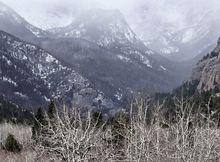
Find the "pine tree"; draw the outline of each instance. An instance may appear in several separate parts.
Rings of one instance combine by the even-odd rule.
[[[15,139],[14,135],[10,134],[9,134],[5,142],[4,149],[11,152],[17,152],[15,153],[21,152],[22,148],[22,145]]]
[[[53,100],[52,100],[49,105],[48,108],[48,115],[49,119],[52,119],[56,118],[57,114],[57,112],[55,104]]]
[[[42,108],[40,108],[42,107],[38,108],[37,114],[35,115],[35,119],[34,126],[32,128],[32,134],[33,138],[36,138],[37,135],[40,131],[42,125],[46,125],[46,121],[45,114]]]
[[[42,108],[40,107],[37,112],[36,116],[35,117],[37,121],[43,125],[47,124],[46,123],[45,114]]]

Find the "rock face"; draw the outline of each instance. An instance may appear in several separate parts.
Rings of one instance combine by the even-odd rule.
[[[214,89],[219,89],[220,87],[220,37],[219,39],[216,48],[208,55],[203,58],[196,66],[193,71],[193,73],[191,77],[191,80],[198,80],[199,82],[198,87],[197,87],[199,91],[206,91]]]
[[[70,67],[66,66],[65,64],[58,60],[49,53],[42,49],[32,44],[26,43],[15,37],[0,30],[0,88],[0,95],[4,96],[8,100],[13,102],[21,106],[30,107],[44,106],[50,99],[57,98],[65,97],[65,99],[72,101],[74,97],[80,103],[85,103],[81,106],[89,106],[93,105],[101,94],[101,92],[94,89],[90,82],[76,72]],[[105,99],[103,94],[101,99],[102,105],[108,107],[109,100]]]

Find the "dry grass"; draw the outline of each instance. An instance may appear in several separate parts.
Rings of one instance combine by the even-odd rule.
[[[34,162],[38,161],[40,162],[44,162],[51,161],[46,157],[42,157],[38,159],[35,152],[33,150],[32,131],[30,126],[18,125],[16,125],[6,123],[0,124],[0,143],[3,145],[9,133],[14,135],[17,140],[22,144],[23,148],[22,152],[20,153],[13,153],[6,151],[1,148],[0,149],[0,162]]]
[[[31,150],[31,138],[32,134],[31,131],[31,127],[27,126],[19,125],[14,125],[6,123],[2,123],[4,124],[0,124],[0,143],[3,145],[9,133],[14,135],[19,142],[20,143],[22,144],[23,148],[23,149],[22,153],[11,153],[6,151],[2,149],[0,149],[0,161],[5,162],[32,162],[34,158],[33,159],[34,155],[33,152]]]
[[[137,102],[135,107],[132,106],[129,116],[130,116],[128,123],[119,117],[117,123],[119,123],[117,129],[111,125],[107,125],[107,129],[97,128],[91,124],[91,118],[89,113],[87,120],[83,122],[82,119],[78,113],[67,113],[56,119],[56,127],[52,124],[46,127],[44,127],[43,132],[49,132],[41,135],[38,140],[40,141],[37,146],[39,150],[38,152],[43,152],[46,154],[64,159],[69,162],[76,160],[77,161],[131,161],[168,162],[207,162],[220,161],[220,130],[217,123],[213,122],[211,119],[211,114],[192,114],[193,105],[185,103],[181,100],[178,100],[176,106],[179,110],[176,121],[171,123],[167,123],[161,111],[162,105],[156,105],[152,117],[151,123],[147,123],[147,106],[141,102]],[[115,137],[120,135],[120,139],[115,143]],[[207,122],[199,122],[199,119],[204,120]],[[161,123],[166,124],[166,129],[161,124]],[[50,143],[50,145],[44,145],[44,143]],[[74,127],[74,122],[77,123]],[[81,124],[86,122],[86,125]]]
[[[14,135],[19,142],[23,145],[24,149],[29,149],[30,146],[32,133],[31,128],[30,126],[16,125],[9,124],[7,123],[3,123],[5,124],[0,124],[0,143],[4,143],[4,142],[7,137],[9,133]]]
[[[162,113],[161,108],[163,106],[157,105],[154,109],[155,111],[152,115],[152,120],[150,124],[146,124],[146,108],[143,107],[143,104],[137,103],[137,111],[138,111],[136,115],[131,115],[131,121],[129,127],[126,128],[125,141],[125,157],[130,161],[161,161],[190,162],[207,162],[220,161],[220,130],[217,123],[211,120],[211,114],[197,114],[192,113],[193,104],[184,103],[183,99],[176,102],[176,108],[178,108],[179,112],[176,117],[176,121],[171,123],[167,123]],[[161,123],[166,123],[166,128],[161,127]],[[209,105],[207,103],[207,109],[209,109]]]
[[[12,133],[23,144],[25,148],[21,154],[13,154],[0,150],[0,161],[15,162],[49,161],[48,159],[55,161],[61,160],[69,162],[76,161],[130,161],[169,162],[214,162],[220,161],[220,131],[218,124],[211,120],[211,114],[192,114],[193,105],[185,103],[181,100],[177,100],[176,107],[179,111],[174,122],[170,123],[165,120],[161,110],[162,105],[156,105],[153,113],[151,123],[147,122],[147,106],[139,101],[132,106],[130,112],[128,121],[118,117],[116,126],[103,124],[102,126],[96,127],[96,123],[92,122],[90,113],[88,113],[87,119],[81,117],[79,112],[74,109],[71,112],[64,110],[62,115],[58,115],[55,120],[47,119],[49,123],[45,126],[42,126],[41,132],[37,137],[37,143],[33,143],[31,139],[31,128],[23,126],[15,126],[8,124],[4,124],[0,125],[0,139],[4,141],[8,133]],[[120,135],[120,139],[116,141],[115,140],[118,135]],[[166,128],[162,126],[162,123],[166,125]],[[209,109],[208,104],[206,109]]]

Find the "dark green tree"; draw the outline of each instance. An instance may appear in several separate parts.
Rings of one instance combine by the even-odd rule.
[[[112,141],[115,145],[116,149],[118,147],[122,147],[125,139],[123,135],[124,133],[125,135],[125,130],[128,128],[130,120],[129,122],[129,116],[124,112],[118,112],[116,115],[108,120],[108,123],[111,127],[113,137],[113,141]]]
[[[49,105],[48,108],[48,114],[47,112],[49,119],[55,119],[57,115],[57,110],[55,104],[56,103],[52,100]]]
[[[22,145],[15,139],[14,135],[10,134],[9,134],[5,142],[4,149],[8,151],[17,153],[21,152],[22,148]]]
[[[42,125],[46,125],[46,120],[45,113],[41,107],[39,108],[38,109],[38,110],[35,116],[35,119],[34,124],[32,128],[32,134],[33,138],[37,138],[36,137],[40,130],[42,126]]]
[[[92,115],[92,124],[93,122],[94,126],[99,127],[104,123],[103,120],[103,116],[101,112],[94,112]]]

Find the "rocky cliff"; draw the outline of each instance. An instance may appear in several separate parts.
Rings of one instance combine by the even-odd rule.
[[[199,62],[197,64],[193,71],[191,78],[192,82],[194,80],[200,81],[199,82],[197,89],[201,92],[202,91],[206,91],[216,89],[220,90],[220,39],[219,37],[216,48],[210,53],[206,56]]]

